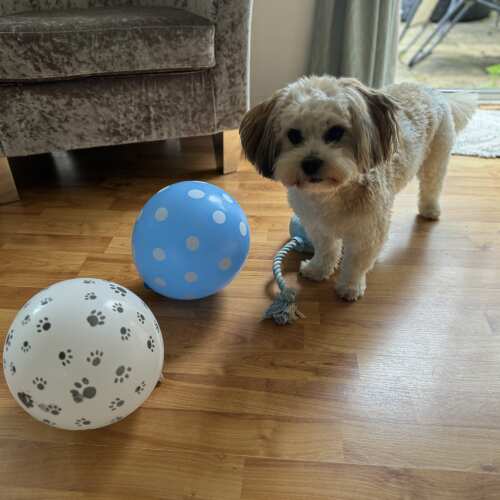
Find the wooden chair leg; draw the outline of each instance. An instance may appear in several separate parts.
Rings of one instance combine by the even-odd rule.
[[[241,158],[242,149],[238,130],[227,130],[222,132],[212,135],[213,146],[216,159],[217,169],[221,174],[229,174],[237,171]]]
[[[7,157],[0,157],[0,204],[4,204],[13,202],[19,200],[19,196],[12,173],[10,167]]]

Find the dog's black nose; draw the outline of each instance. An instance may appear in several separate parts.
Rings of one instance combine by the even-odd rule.
[[[302,169],[306,175],[311,176],[315,175],[319,170],[323,164],[323,160],[319,158],[315,157],[307,157],[302,160],[302,161],[301,165]]]

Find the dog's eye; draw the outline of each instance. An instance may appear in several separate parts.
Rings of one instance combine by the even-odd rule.
[[[324,141],[327,143],[340,141],[344,134],[344,128],[340,126],[333,126],[325,133],[324,137]]]
[[[303,142],[303,137],[301,131],[297,129],[289,129],[287,134],[288,138],[293,145],[297,145]]]

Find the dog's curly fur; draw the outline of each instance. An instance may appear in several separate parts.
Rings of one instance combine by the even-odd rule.
[[[414,84],[393,85],[380,90],[370,89],[353,78],[313,77],[301,79],[279,91],[267,101],[251,109],[244,117],[240,129],[243,148],[248,158],[262,175],[281,182],[287,187],[290,205],[300,217],[314,245],[315,253],[312,259],[301,263],[301,275],[314,280],[323,280],[330,277],[343,257],[336,289],[339,296],[350,301],[359,299],[366,290],[366,274],[373,266],[387,235],[395,195],[416,175],[420,180],[419,212],[422,217],[434,220],[440,216],[439,198],[451,152],[457,133],[465,127],[476,108],[476,96],[466,94],[449,96]]]

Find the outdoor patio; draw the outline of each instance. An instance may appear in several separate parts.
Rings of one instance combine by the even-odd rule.
[[[500,65],[500,26],[496,26],[497,20],[497,13],[491,13],[489,17],[480,21],[476,21],[457,24],[443,41],[437,46],[429,57],[410,70],[406,64],[417,49],[424,37],[406,53],[399,56],[396,78],[397,82],[407,81],[418,82],[440,88],[500,88],[500,75],[496,76],[489,74],[486,68],[495,65]],[[401,45],[405,47],[418,31],[420,27],[412,27],[406,35]]]

